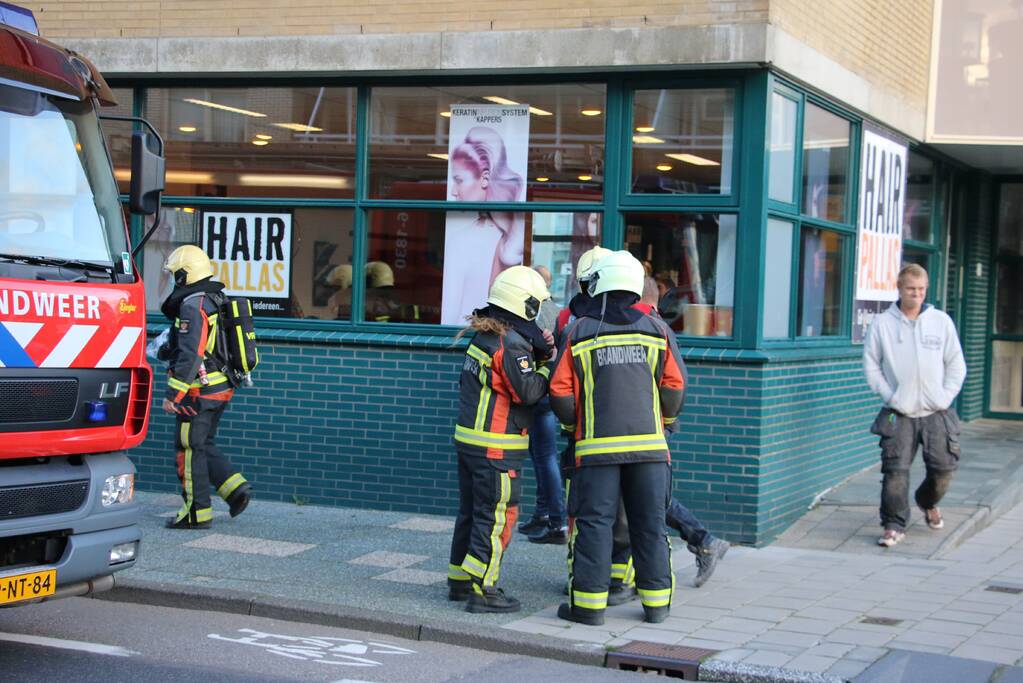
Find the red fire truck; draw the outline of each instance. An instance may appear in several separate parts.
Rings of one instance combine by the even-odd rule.
[[[0,2],[0,606],[92,593],[111,588],[115,572],[132,566],[137,559],[140,536],[134,490],[135,468],[123,451],[142,442],[147,432],[153,374],[145,359],[145,307],[143,285],[134,264],[118,188],[100,124],[99,108],[115,104],[109,87],[87,59],[40,38],[31,12]],[[163,179],[162,141],[143,120],[133,124],[131,211],[158,215]]]

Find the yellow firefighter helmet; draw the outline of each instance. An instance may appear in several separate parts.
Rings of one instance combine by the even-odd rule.
[[[541,275],[527,266],[515,265],[501,272],[496,278],[490,289],[487,303],[495,305],[512,313],[526,320],[535,320],[539,311],[541,302],[551,298],[548,289]]]
[[[395,283],[393,271],[389,265],[382,261],[373,261],[366,264],[366,275],[369,287],[374,288],[394,286]]]
[[[210,260],[205,251],[197,246],[188,244],[177,248],[166,259],[164,269],[171,273],[177,285],[190,285],[213,275],[213,270]]]
[[[348,264],[341,264],[333,268],[328,274],[326,278],[326,283],[331,286],[342,290],[350,288],[352,283],[352,265]]]

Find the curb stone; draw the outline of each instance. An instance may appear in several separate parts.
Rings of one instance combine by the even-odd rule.
[[[940,559],[945,554],[953,550],[966,540],[989,526],[1007,512],[1023,501],[1023,468],[1018,468],[1009,478],[1009,482],[993,495],[982,501],[977,509],[972,515],[941,543],[927,559]]]
[[[527,656],[604,668],[606,656],[604,647],[504,629],[483,633],[474,625],[453,623],[430,619],[419,619],[399,614],[316,602],[269,597],[255,593],[143,580],[115,578],[115,586],[112,590],[92,596],[93,599],[201,611],[212,611],[365,631],[411,640],[441,643],[512,655]],[[843,683],[843,679],[828,675],[717,660],[707,660],[700,665],[699,680],[717,683]]]

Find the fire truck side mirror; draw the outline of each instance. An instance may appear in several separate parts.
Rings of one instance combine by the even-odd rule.
[[[133,214],[154,215],[159,210],[161,194],[165,186],[165,160],[163,156],[150,150],[151,135],[143,131],[136,131],[132,134],[131,157],[130,208]]]

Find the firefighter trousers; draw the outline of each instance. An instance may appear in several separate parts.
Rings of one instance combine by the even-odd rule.
[[[614,465],[583,466],[573,472],[569,498],[569,514],[576,519],[570,545],[570,600],[573,608],[600,611],[606,608],[612,568],[613,529],[620,498],[623,503],[628,521],[629,543],[633,552],[636,586],[643,605],[651,608],[670,605],[674,587],[674,579],[670,558],[670,544],[665,527],[670,464],[661,462]]]
[[[448,584],[452,587],[463,586],[472,579],[484,587],[495,586],[499,578],[501,562],[509,543],[517,520],[521,483],[516,470],[503,471],[487,458],[458,452],[459,508],[455,524],[449,561]]]
[[[189,397],[182,403],[197,411],[194,416],[178,415],[176,421],[175,440],[178,477],[182,485],[183,506],[177,514],[176,522],[188,517],[193,524],[212,520],[212,509],[210,486],[216,487],[218,495],[225,500],[236,490],[246,482],[245,478],[235,470],[220,448],[215,445],[215,438],[220,420],[229,402]]]

